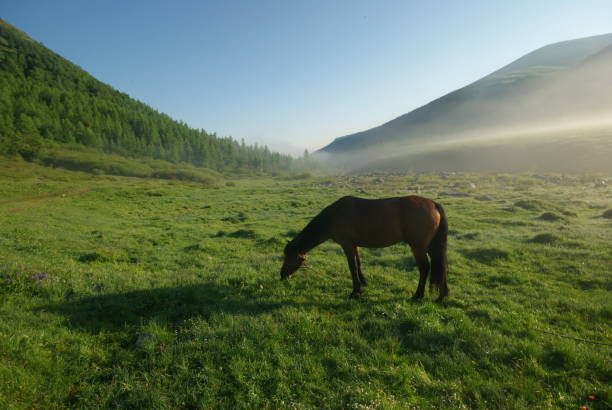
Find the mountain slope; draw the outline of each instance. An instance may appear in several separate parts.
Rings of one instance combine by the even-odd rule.
[[[397,148],[401,146],[408,147],[412,144],[422,144],[485,133],[512,133],[524,127],[540,127],[563,120],[579,120],[612,113],[612,83],[611,79],[612,67],[612,33],[548,45],[526,55],[491,74],[469,85],[448,94],[376,128],[338,138],[318,152],[338,155],[353,154],[370,150],[369,155],[382,156],[389,150],[397,154]]]
[[[5,21],[0,20],[0,154],[20,154],[26,158],[36,158],[45,146],[61,144],[65,145],[76,144],[123,156],[151,158],[175,162],[184,162],[221,171],[238,169],[253,170],[265,170],[292,167],[292,157],[270,152],[266,147],[246,146],[228,138],[219,138],[214,134],[192,128],[167,116],[95,79],[79,67],[44,47]]]

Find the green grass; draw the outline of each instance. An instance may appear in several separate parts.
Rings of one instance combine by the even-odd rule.
[[[610,408],[611,347],[556,336],[542,331],[611,344],[612,224],[601,215],[612,206],[612,189],[595,185],[596,176],[568,177],[490,174],[367,176],[240,179],[233,184],[215,187],[200,183],[87,174],[3,160],[0,169],[0,408],[319,408],[578,408],[591,393],[598,397],[590,406]],[[409,300],[419,279],[414,262],[405,245],[362,251],[363,270],[370,283],[361,299],[350,301],[351,279],[340,246],[327,242],[308,255],[312,270],[299,271],[290,281],[279,281],[282,246],[325,206],[344,194],[379,197],[411,194],[415,187],[444,205],[450,222],[449,252],[451,297],[445,305],[436,305],[430,295],[421,303]],[[467,197],[439,196],[439,192],[468,192]],[[560,218],[540,218],[547,212]]]
[[[222,177],[218,172],[207,168],[197,167],[187,163],[173,163],[166,161],[147,158],[127,158],[119,155],[103,153],[94,149],[76,145],[70,146],[48,146],[36,161],[43,165],[90,173],[96,175],[110,175],[190,181],[208,185],[218,184]]]

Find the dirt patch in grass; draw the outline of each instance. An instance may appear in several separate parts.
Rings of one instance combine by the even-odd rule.
[[[478,261],[478,262],[489,265],[493,265],[500,261],[502,261],[510,259],[510,253],[506,250],[495,248],[477,248],[473,249],[467,249],[460,252],[467,258]]]
[[[479,280],[479,283],[489,288],[495,288],[503,286],[518,286],[522,284],[521,280],[515,277],[500,275],[495,275],[491,276],[486,276]]]
[[[277,246],[281,246],[285,244],[287,242],[277,237],[269,237],[269,238],[259,241],[261,244],[266,245]]]
[[[480,237],[480,233],[476,232],[467,232],[469,233],[457,234],[456,233],[456,238],[460,240],[474,240]]]
[[[251,229],[240,229],[233,232],[227,232],[223,230],[219,230],[213,237],[223,237],[240,238],[244,238],[255,239],[259,238],[259,234],[255,231]]]
[[[201,251],[205,249],[205,247],[200,243],[196,243],[198,244],[190,245],[184,248],[184,250],[188,252]]]
[[[542,209],[545,205],[542,201],[531,199],[529,200],[520,200],[515,202],[513,206],[518,207],[527,210],[533,210]]]
[[[78,261],[83,263],[102,262],[116,261],[125,259],[118,255],[112,251],[96,250],[96,251],[80,255],[77,259]]]
[[[246,221],[247,217],[244,213],[245,212],[238,212],[236,215],[224,217],[220,220],[224,222],[234,223],[234,224]]]
[[[526,242],[532,243],[547,244],[552,244],[560,242],[560,238],[553,234],[549,233],[541,233],[543,234],[538,234],[533,237]]]
[[[547,221],[552,222],[564,220],[564,218],[557,214],[550,212],[546,212],[542,214],[536,219],[538,219],[543,221]]]
[[[547,368],[555,370],[572,370],[576,368],[580,359],[574,350],[563,344],[557,344],[547,348],[546,348],[542,358],[543,365]]]
[[[239,230],[229,233],[227,236],[234,238],[245,238],[254,239],[258,238],[258,235],[254,230],[250,229],[239,229]]]
[[[292,229],[289,230],[283,234],[282,235],[287,238],[293,238],[299,234],[300,232],[300,231]]]

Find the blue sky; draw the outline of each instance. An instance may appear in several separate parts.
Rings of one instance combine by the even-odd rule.
[[[175,118],[218,135],[267,144],[274,149],[293,152],[318,149],[340,136],[377,126],[485,75],[540,46],[559,41],[612,32],[612,0],[450,1],[279,0],[225,1],[131,1],[2,0],[0,16],[45,45],[83,68],[97,78]]]

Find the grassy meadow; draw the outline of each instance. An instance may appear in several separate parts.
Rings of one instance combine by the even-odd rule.
[[[290,178],[286,177],[226,180],[215,184],[82,173],[3,159],[0,163],[0,409],[52,408],[471,408],[610,408],[612,365],[612,220],[601,216],[612,207],[612,189],[602,175],[418,174]],[[290,281],[279,281],[283,245],[325,206],[344,194],[374,198],[418,193],[444,204],[449,220],[450,299],[439,306],[428,293],[422,302],[411,301],[419,275],[406,245],[362,251],[363,272],[370,282],[360,300],[348,300],[352,282],[340,246],[328,242],[309,253],[310,270],[298,271]]]

